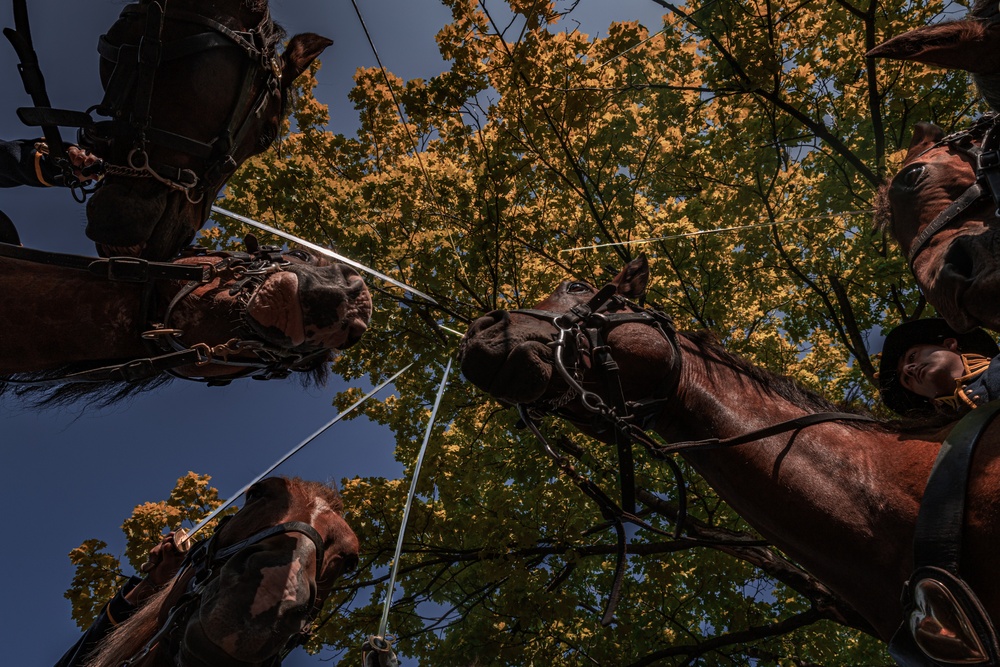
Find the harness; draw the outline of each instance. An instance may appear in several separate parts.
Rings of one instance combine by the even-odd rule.
[[[1000,206],[1000,115],[992,113],[984,115],[967,129],[947,136],[922,152],[917,158],[936,148],[947,146],[966,156],[976,167],[976,181],[953,202],[936,216],[912,241],[907,252],[907,258],[912,272],[915,260],[926,247],[933,236],[955,221],[967,211],[987,201],[992,201],[996,207]],[[974,144],[975,140],[981,141],[979,147]]]
[[[220,549],[218,542],[231,515],[222,519],[213,536],[196,544],[187,554],[176,580],[189,576],[186,590],[174,604],[160,628],[138,652],[122,663],[121,667],[134,667],[163,642],[168,641],[178,664],[187,667],[218,667],[222,665],[236,667],[248,666],[252,664],[233,659],[208,637],[195,631],[187,642],[182,643],[185,627],[200,604],[205,588],[217,575],[228,560],[245,549],[276,535],[298,533],[310,538],[315,548],[317,573],[321,572],[325,556],[324,540],[311,525],[298,521],[288,522],[264,529],[237,543]],[[263,664],[269,667],[277,667],[294,648],[307,642],[310,636],[312,623],[322,606],[318,589],[308,611],[306,628],[292,636],[276,657]]]
[[[554,366],[570,390],[554,406],[517,404],[521,421],[529,428],[563,472],[589,497],[597,503],[603,516],[615,527],[617,538],[617,560],[614,581],[601,622],[606,626],[613,622],[615,606],[620,598],[627,548],[624,522],[676,539],[682,535],[686,518],[686,485],[682,471],[670,454],[692,449],[707,449],[734,446],[828,421],[873,421],[870,417],[849,413],[824,412],[811,414],[730,438],[662,444],[651,439],[645,431],[653,426],[655,419],[675,397],[683,369],[683,358],[672,318],[656,308],[642,307],[618,295],[616,284],[604,285],[587,303],[575,306],[565,313],[528,309],[509,311],[548,321],[558,330],[552,342]],[[621,504],[616,504],[599,486],[576,470],[567,457],[557,452],[540,431],[536,419],[549,412],[576,424],[589,426],[599,432],[613,431],[618,455]],[[617,325],[634,322],[653,326],[669,345],[673,362],[664,379],[649,398],[633,401],[625,400],[617,365],[607,342],[607,334]],[[649,524],[636,513],[634,463],[631,446],[638,441],[652,457],[669,465],[678,487],[678,513],[673,533],[668,533]],[[583,388],[583,372],[589,362],[601,380],[605,396]],[[583,422],[563,409],[574,399],[594,416],[590,422]]]
[[[150,356],[115,364],[38,380],[0,378],[1,383],[43,385],[114,381],[137,382],[165,373],[181,379],[205,382],[210,386],[228,385],[233,379],[248,376],[262,380],[286,378],[292,371],[307,367],[327,354],[324,348],[304,345],[293,349],[282,348],[255,338],[246,307],[268,276],[290,265],[276,246],[258,246],[253,236],[247,236],[248,252],[229,253],[221,258],[202,252],[205,262],[194,265],[163,263],[128,257],[96,258],[37,250],[0,242],[0,256],[43,264],[85,271],[110,281],[143,284],[138,323],[151,323],[151,328],[140,333]],[[183,342],[183,331],[171,327],[172,316],[177,306],[196,289],[228,271],[240,276],[230,289],[230,294],[237,297],[237,312],[242,324],[236,330],[237,336],[222,344],[213,346],[200,342],[190,344]],[[234,367],[241,371],[223,378],[197,378],[179,374],[176,369],[183,366],[205,366],[210,364]],[[186,281],[183,287],[167,304],[162,316],[156,316],[155,283],[162,281]]]

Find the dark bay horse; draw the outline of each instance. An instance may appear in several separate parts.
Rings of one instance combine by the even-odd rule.
[[[917,124],[902,166],[885,190],[878,216],[900,245],[924,294],[954,329],[965,332],[979,325],[1000,331],[1000,226],[997,215],[1000,180],[991,185],[988,173],[997,173],[994,168],[980,169],[979,154],[992,154],[1000,141],[1000,131],[991,131],[997,122],[986,116],[971,128],[946,137],[944,131],[930,123]],[[995,47],[1000,36],[1000,18],[997,3],[977,0],[968,18],[919,28],[893,38],[869,52],[870,57],[902,59],[971,72],[980,91],[994,111],[1000,110],[1000,51]]]
[[[733,447],[685,450],[684,457],[745,520],[854,608],[880,637],[887,641],[904,619],[899,595],[913,567],[912,545],[917,512],[931,468],[947,430],[934,428],[908,433],[882,423],[829,421]],[[675,333],[669,336],[648,321],[612,320],[603,337],[618,367],[624,401],[650,405],[649,426],[669,442],[733,437],[806,415],[835,409],[829,402],[726,352],[702,335]],[[580,388],[574,389],[557,369],[554,344],[559,328],[568,322],[558,317],[590,301],[596,290],[587,283],[568,281],[530,311],[493,311],[472,324],[460,347],[462,373],[477,386],[503,402],[559,414],[591,436],[613,444],[612,430],[595,431],[593,413],[584,409],[579,389],[602,396],[607,405],[616,404],[592,367],[588,339],[571,335],[570,350],[579,350]],[[963,555],[963,571],[994,621],[1000,620],[1000,577],[994,563],[1000,532],[1000,429],[993,427],[981,442],[973,465]],[[631,262],[611,285],[612,293],[636,302],[644,294],[649,275],[645,258]]]
[[[241,163],[268,148],[277,137],[293,82],[332,41],[311,33],[294,35],[282,53],[277,52],[284,33],[272,20],[266,0],[141,0],[128,6],[100,42],[101,77],[106,97],[95,110],[111,119],[81,130],[81,141],[108,164],[107,174],[87,205],[87,235],[97,243],[100,255],[128,255],[167,261],[185,247],[208,218],[218,191]]]
[[[358,564],[358,539],[342,517],[342,503],[338,492],[324,484],[297,479],[267,478],[249,488],[243,508],[222,524],[211,539],[194,548],[172,584],[150,599],[101,644],[89,667],[118,667],[125,663],[139,667],[212,667],[274,665],[287,651],[308,639],[309,626],[322,607],[338,577]]]
[[[0,249],[0,309],[4,314],[4,325],[0,330],[0,386],[21,394],[34,388],[11,381],[45,382],[50,378],[63,378],[52,392],[90,394],[107,390],[127,392],[148,381],[170,379],[165,373],[223,384],[229,379],[249,374],[282,377],[292,371],[323,372],[334,351],[349,347],[360,339],[371,316],[371,296],[355,269],[301,249],[282,251],[266,247],[244,253],[190,251],[169,263],[150,263],[130,258],[105,260],[43,253],[4,244]],[[64,266],[53,262],[69,259],[82,260],[78,266]]]

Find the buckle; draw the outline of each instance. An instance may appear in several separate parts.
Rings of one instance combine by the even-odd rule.
[[[108,280],[122,282],[142,283],[149,281],[149,266],[147,261],[142,259],[129,257],[112,257],[105,260],[98,260],[91,263],[89,267],[92,273],[105,276]],[[101,270],[106,264],[106,270]]]

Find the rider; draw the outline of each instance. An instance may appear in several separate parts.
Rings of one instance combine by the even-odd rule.
[[[57,185],[64,185],[62,172],[49,158],[47,147],[43,140],[24,140],[6,141],[0,140],[0,187],[12,187],[24,185],[40,187],[49,187]],[[65,148],[77,179],[84,181],[97,179],[97,175],[91,172],[100,162],[98,158],[75,145],[67,144]]]
[[[1000,349],[991,336],[979,328],[960,335],[939,318],[928,318],[903,323],[889,332],[884,342],[877,378],[883,400],[888,407],[900,415],[911,416],[933,412],[946,414],[963,413],[980,406],[1000,396]]]
[[[161,542],[150,551],[148,561],[141,569],[146,573],[145,577],[132,576],[110,601],[105,606],[73,647],[56,663],[55,667],[82,667],[90,657],[97,644],[119,624],[133,614],[140,604],[160,589],[172,579],[179,569],[184,559],[184,553],[179,550],[174,540],[175,533],[171,532],[164,536]]]

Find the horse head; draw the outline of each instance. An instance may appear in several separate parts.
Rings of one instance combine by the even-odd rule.
[[[249,488],[243,508],[219,527],[213,537],[195,546],[171,586],[152,599],[106,639],[91,663],[91,667],[114,667],[135,658],[135,665],[189,667],[212,665],[216,667],[270,665],[307,639],[310,627],[339,577],[358,563],[358,539],[342,517],[342,503],[336,491],[322,483],[283,478],[267,478]],[[148,650],[143,660],[136,658]]]
[[[312,370],[330,360],[334,351],[345,349],[360,341],[371,315],[371,296],[357,270],[312,251],[294,248],[283,252],[266,247],[252,255],[244,253],[192,253],[174,260],[178,265],[210,265],[214,274],[211,280],[201,284],[189,283],[179,290],[179,283],[169,283],[160,287],[161,303],[167,307],[156,319],[161,326],[146,332],[145,337],[166,348],[195,347],[209,351],[209,358],[193,366],[181,366],[176,371],[180,375],[218,380],[261,368],[285,374],[290,370]]]
[[[993,133],[993,144],[1000,138],[995,119],[988,115],[971,129],[945,137],[941,129],[930,123],[918,123],[901,168],[884,189],[878,216],[896,240],[907,257],[916,280],[928,300],[956,331],[965,332],[979,325],[1000,331],[1000,311],[996,307],[1000,294],[1000,267],[996,250],[1000,239],[996,200],[980,166],[979,156],[997,150],[984,145]]]
[[[627,264],[608,286],[599,291],[587,282],[568,280],[561,283],[553,293],[531,309],[491,312],[472,323],[460,346],[461,369],[464,376],[489,394],[507,403],[526,405],[545,411],[559,410],[561,415],[577,422],[583,421],[587,410],[599,407],[600,395],[607,396],[602,385],[605,381],[595,355],[600,347],[613,348],[617,375],[626,401],[639,401],[664,392],[664,379],[675,383],[679,359],[673,326],[665,315],[653,316],[632,303],[643,298],[649,279],[649,268],[644,256]]]
[[[132,255],[166,261],[187,245],[208,218],[211,205],[223,184],[244,160],[267,149],[277,137],[292,83],[332,41],[311,33],[293,36],[282,54],[277,51],[284,32],[272,21],[266,0],[214,0],[211,4],[194,0],[142,0],[123,9],[119,19],[100,40],[101,76],[106,95],[95,111],[111,118],[81,130],[80,143],[105,160],[106,176],[88,204],[88,234],[104,255]]]
[[[223,384],[234,378],[250,375],[262,379],[286,376],[293,371],[309,373],[319,380],[335,351],[352,346],[363,336],[371,315],[371,295],[356,269],[308,250],[260,246],[249,236],[247,252],[208,252],[192,248],[166,264],[131,258],[99,259],[43,252],[0,244],[0,309],[9,314],[0,364],[0,389],[59,402],[98,397],[111,403],[136,390],[152,388],[172,376]],[[38,313],[46,313],[45,326],[38,327]]]

